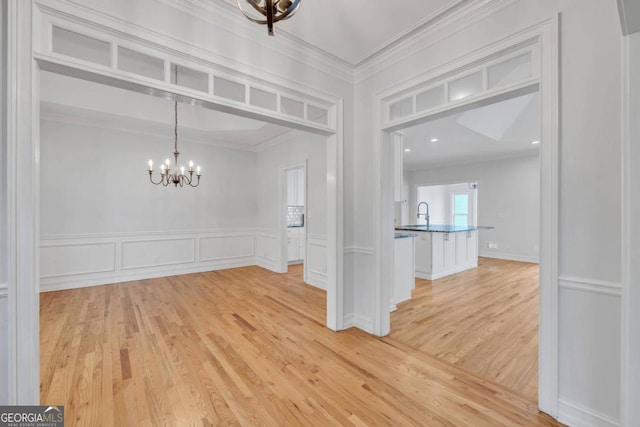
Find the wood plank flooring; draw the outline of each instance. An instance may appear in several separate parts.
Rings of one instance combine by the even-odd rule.
[[[414,426],[554,426],[559,424],[537,411],[534,403],[491,381],[479,379],[453,365],[391,340],[378,339],[356,329],[335,333],[324,327],[326,293],[301,283],[299,267],[292,267],[288,275],[278,275],[257,267],[228,270],[48,293],[41,295],[41,403],[65,405],[66,426],[199,426],[222,425],[309,426],[365,425]]]
[[[537,403],[538,363],[538,289],[539,277],[537,264],[480,258],[478,268],[433,281],[418,279],[410,301],[400,304],[392,316],[392,330],[389,338],[398,341],[411,348],[422,351],[462,368],[483,378],[490,379],[511,389]]]

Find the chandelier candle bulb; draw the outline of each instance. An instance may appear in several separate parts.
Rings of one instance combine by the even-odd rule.
[[[194,165],[193,161],[190,161],[189,164],[189,170],[192,171],[193,171],[193,167]]]
[[[196,169],[197,171],[197,176],[200,176],[201,174],[201,167],[199,166],[198,165]]]
[[[151,160],[150,159],[148,163],[149,167],[149,171],[152,171],[153,169],[153,161]]]

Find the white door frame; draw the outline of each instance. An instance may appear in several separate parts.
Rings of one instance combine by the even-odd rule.
[[[7,172],[8,238],[9,242],[8,271],[9,385],[10,404],[34,405],[39,403],[40,374],[39,333],[39,174],[40,161],[39,144],[40,101],[39,80],[40,66],[37,59],[44,60],[49,69],[82,78],[99,79],[104,83],[140,91],[145,85],[143,79],[121,78],[111,72],[91,69],[73,61],[68,63],[46,62],[50,58],[36,52],[36,38],[42,29],[33,21],[36,7],[32,0],[7,0],[7,31]],[[343,225],[343,162],[344,108],[342,98],[330,97],[333,103],[334,131],[321,131],[294,118],[290,120],[271,114],[264,114],[254,109],[227,103],[203,102],[205,106],[258,119],[326,135],[327,141],[327,328],[334,330],[344,329],[343,308],[343,258],[344,254]],[[309,93],[317,99],[327,99],[327,95],[266,73],[257,77],[264,82],[271,82],[276,87],[295,88],[301,93]],[[189,96],[189,91],[163,86],[160,90],[171,96]],[[183,45],[173,39],[166,39],[163,43],[178,53]],[[109,29],[109,22],[101,22],[97,27]],[[232,69],[245,69],[243,63]],[[194,63],[201,59],[194,57]]]
[[[374,127],[374,188],[379,190],[374,192],[374,298],[374,334],[383,336],[390,332],[389,294],[393,276],[393,265],[388,260],[393,258],[393,181],[392,164],[386,156],[393,156],[390,133],[429,117],[429,113],[419,117],[411,116],[407,121],[397,120],[385,128],[385,102],[390,99],[397,99],[413,87],[465,69],[470,65],[488,61],[500,52],[515,48],[525,43],[532,43],[540,65],[540,76],[535,83],[540,91],[541,103],[541,128],[542,143],[540,148],[541,192],[540,288],[539,365],[539,408],[554,417],[558,416],[558,217],[559,183],[558,179],[559,139],[559,16],[556,15],[540,23],[440,67],[435,70],[376,94],[374,101],[375,120]]]

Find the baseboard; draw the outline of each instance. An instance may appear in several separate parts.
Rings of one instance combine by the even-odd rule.
[[[606,415],[593,410],[588,409],[574,403],[568,402],[562,399],[559,399],[558,404],[558,419],[559,421],[572,427],[620,427],[620,422]]]
[[[354,315],[354,326],[370,334],[373,334],[374,327],[373,326],[373,321],[370,319],[358,315]]]
[[[353,313],[349,313],[344,316],[343,321],[343,329],[347,329],[353,327],[355,327],[355,316]]]
[[[471,264],[464,266],[434,274],[429,273],[422,271],[416,269],[415,275],[417,279],[418,278],[428,280],[436,280],[448,276],[462,272],[470,269],[477,268],[477,264]]]
[[[281,273],[279,264],[277,260],[265,257],[262,257],[258,256],[255,260],[255,265],[273,272],[277,273]]]
[[[183,266],[173,266],[172,268],[156,269],[149,271],[129,272],[102,274],[92,274],[85,277],[81,276],[67,277],[42,278],[40,282],[40,292],[47,292],[96,286],[132,281],[143,280],[180,275],[244,267],[256,265],[255,257],[249,257],[245,259],[239,259],[234,261],[213,263],[209,264],[201,263],[197,265]]]
[[[479,257],[498,259],[512,261],[531,263],[539,264],[539,257],[525,256],[505,253],[501,253],[484,251],[479,251]]]

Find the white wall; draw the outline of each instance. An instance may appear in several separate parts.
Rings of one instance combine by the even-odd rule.
[[[622,377],[625,382],[623,386],[627,396],[623,414],[626,424],[630,426],[640,418],[640,361],[640,304],[640,223],[637,219],[640,208],[640,147],[640,106],[639,100],[640,96],[640,33],[636,33],[627,37],[627,50],[626,54],[628,62],[626,71],[627,75],[626,89],[629,97],[627,101],[627,114],[625,126],[628,133],[626,140],[626,150],[623,154],[623,158],[627,162],[624,169],[626,179],[624,196],[627,197],[625,206],[626,226],[625,257],[628,263],[628,267],[625,276],[625,291],[626,301],[623,311],[623,330],[627,336],[624,342],[623,365],[624,369]]]
[[[425,201],[429,204],[430,224],[452,224],[452,196],[456,193],[465,193],[469,195],[469,225],[476,225],[476,212],[477,204],[476,199],[477,191],[469,189],[469,182],[437,185],[414,182],[412,186],[414,190],[411,194],[411,224],[426,224],[425,216],[417,217],[417,207],[419,203]],[[425,212],[425,207],[421,206],[421,214]]]
[[[444,182],[477,182],[477,224],[483,226],[494,226],[494,230],[480,230],[479,235],[479,254],[482,256],[530,262],[538,262],[539,256],[540,226],[540,168],[538,156],[527,156],[492,161],[411,172],[410,181],[412,189],[424,185],[432,185]],[[417,203],[413,194],[411,205],[413,218]],[[490,249],[486,246],[490,241],[498,244],[498,249]],[[449,214],[449,208],[445,206],[442,213],[446,218]]]
[[[8,354],[9,342],[7,325],[8,301],[6,293],[8,254],[7,229],[7,208],[6,204],[7,198],[6,173],[7,169],[6,154],[6,94],[5,90],[6,82],[6,59],[7,55],[6,48],[6,11],[7,6],[6,2],[0,2],[0,183],[0,218],[3,218],[0,222],[0,378],[5,379],[9,377],[8,372],[9,367]],[[0,405],[7,404],[9,400],[8,391],[8,381],[0,379]]]
[[[561,368],[559,390],[561,401],[579,409],[571,416],[586,425],[598,423],[598,413],[617,421],[619,417],[620,344],[615,338],[619,335],[620,297],[604,295],[598,291],[612,289],[619,294],[621,275],[621,131],[621,34],[615,2],[602,2],[598,0],[541,0],[516,2],[442,40],[424,44],[401,60],[396,60],[385,69],[357,84],[355,90],[355,109],[356,127],[354,131],[354,193],[354,247],[362,248],[357,257],[362,268],[355,271],[353,280],[357,297],[356,315],[372,319],[374,306],[370,272],[374,269],[373,252],[367,253],[373,246],[373,194],[380,190],[372,186],[373,156],[372,145],[374,126],[373,95],[490,44],[561,12],[560,40],[561,64],[560,156],[559,271],[563,293],[559,308],[561,313],[581,313],[577,317],[561,315],[560,329],[564,333],[590,334],[590,341],[579,340],[567,341],[561,346],[559,356]],[[587,327],[600,319],[614,319],[594,331]],[[561,418],[569,419],[565,404],[561,409]]]
[[[174,150],[171,135],[164,137],[147,135],[130,130],[120,130],[43,120],[41,127],[41,284],[43,290],[100,283],[109,283],[136,278],[253,264],[255,255],[256,195],[256,153],[222,148],[180,140],[181,159],[197,161],[204,168],[201,183],[198,188],[182,188],[155,186],[149,182],[146,163],[150,157],[158,164]]]
[[[320,136],[296,131],[288,133],[269,142],[257,154],[257,183],[258,237],[258,264],[277,272],[281,263],[281,244],[280,215],[284,215],[281,208],[279,195],[283,169],[307,163],[307,200],[305,222],[307,237],[307,249],[305,261],[308,283],[326,290],[326,271],[327,179],[326,161],[327,157],[326,139]]]

